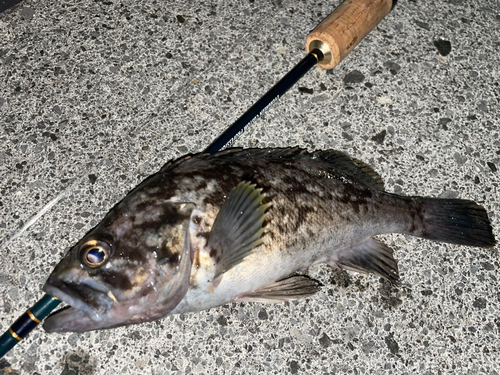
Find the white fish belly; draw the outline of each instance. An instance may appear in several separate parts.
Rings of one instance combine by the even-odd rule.
[[[236,301],[238,296],[263,288],[291,275],[295,272],[325,259],[326,251],[318,252],[316,247],[305,249],[286,249],[282,251],[271,252],[258,248],[256,252],[250,255],[242,262],[223,274],[220,284],[215,287],[210,280],[203,280],[203,272],[196,275],[197,286],[191,285],[185,297],[172,312],[172,314],[200,311]]]

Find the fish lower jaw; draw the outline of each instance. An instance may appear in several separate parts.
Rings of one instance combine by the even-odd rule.
[[[43,328],[46,332],[51,333],[79,332],[83,332],[88,331],[87,327],[89,322],[93,322],[87,315],[80,310],[68,306],[50,315],[43,323]],[[81,324],[82,321],[85,324]]]
[[[43,288],[44,292],[50,295],[57,298],[68,305],[69,305],[71,310],[76,310],[80,311],[86,315],[90,319],[95,322],[99,322],[103,320],[104,315],[97,312],[88,305],[83,301],[69,295],[65,293],[60,289],[49,284],[45,284]],[[60,312],[56,312],[52,315],[56,315]]]

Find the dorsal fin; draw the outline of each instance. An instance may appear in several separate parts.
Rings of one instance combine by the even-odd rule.
[[[195,155],[187,155],[173,161],[169,162],[162,167],[161,173],[174,168],[185,162],[190,163],[190,161],[232,158],[255,158],[287,160],[310,160],[318,162],[318,166],[323,163],[326,173],[330,167],[348,176],[358,180],[369,186],[380,190],[384,190],[383,182],[379,174],[372,169],[369,165],[359,160],[352,158],[343,152],[334,150],[316,151],[311,153],[304,149],[297,147],[290,147],[287,148],[249,149],[233,148],[212,154],[202,153]]]
[[[316,151],[310,154],[311,158],[320,160],[326,162],[336,169],[346,174],[355,178],[372,187],[380,190],[384,190],[384,184],[382,179],[378,173],[371,167],[367,164],[357,159],[352,158],[343,152],[334,150],[327,150],[325,151]]]
[[[184,155],[177,159],[169,161],[160,169],[160,172],[164,172],[170,170],[187,161],[216,159],[231,158],[246,158],[250,157],[255,158],[284,159],[291,159],[295,158],[299,155],[307,155],[309,151],[296,147],[291,147],[289,148],[267,148],[259,149],[255,148],[251,149],[233,148],[211,154],[207,153],[192,154]]]

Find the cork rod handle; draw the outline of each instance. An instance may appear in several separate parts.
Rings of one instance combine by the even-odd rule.
[[[396,0],[346,0],[333,12],[326,18],[310,33],[306,39],[306,50],[308,53],[315,49],[320,49],[323,53],[325,59],[317,64],[324,69],[332,69],[342,61],[354,48],[390,11],[395,4]]]

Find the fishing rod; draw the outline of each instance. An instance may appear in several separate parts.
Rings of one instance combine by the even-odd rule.
[[[392,9],[398,0],[346,0],[319,24],[307,37],[305,43],[307,55],[288,73],[238,119],[209,146],[205,149],[204,153],[213,153],[226,149],[271,106],[281,97],[305,74],[315,65],[325,69],[332,69],[340,63],[359,43]],[[56,298],[46,294],[33,306],[20,316],[0,338],[0,359],[17,344],[21,341],[45,318],[62,302]]]
[[[21,2],[23,0],[0,0],[0,13],[1,13],[6,10]]]

